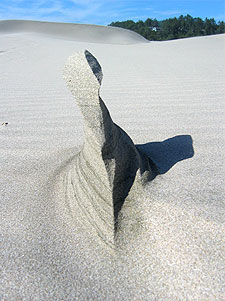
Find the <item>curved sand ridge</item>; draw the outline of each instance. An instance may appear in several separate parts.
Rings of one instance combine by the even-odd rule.
[[[101,67],[96,59],[91,53],[86,50],[85,52],[77,53],[69,58],[65,66],[64,75],[68,87],[75,98],[84,118],[84,123],[85,141],[82,150],[71,163],[71,167],[66,175],[65,184],[70,186],[69,190],[73,192],[69,198],[66,191],[66,195],[71,211],[73,211],[73,203],[77,202],[83,214],[95,228],[99,236],[107,243],[113,245],[114,241],[114,235],[117,229],[117,222],[118,214],[128,194],[134,197],[141,186],[154,177],[148,158],[143,154],[138,151],[130,137],[119,127],[113,122],[107,108],[99,95],[99,91],[103,75]]]
[[[4,20],[0,22],[0,33],[10,33],[27,32],[38,33],[46,35],[54,36],[58,38],[70,39],[77,41],[84,41],[96,43],[123,44],[127,44],[144,43],[148,41],[140,35],[132,31],[120,28],[106,26],[83,24],[64,23],[48,22],[35,21],[21,20]]]

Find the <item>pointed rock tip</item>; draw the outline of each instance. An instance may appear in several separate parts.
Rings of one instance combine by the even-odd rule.
[[[96,77],[100,85],[101,85],[102,80],[103,76],[102,70],[100,65],[97,59],[87,50],[85,50],[84,53],[87,61],[92,71]]]

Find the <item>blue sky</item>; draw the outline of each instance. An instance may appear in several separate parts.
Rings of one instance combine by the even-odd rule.
[[[225,0],[53,0],[0,0],[0,20],[13,19],[44,20],[44,21],[67,22],[93,24],[106,25],[114,21],[119,21],[131,19],[135,21],[148,19],[148,17],[160,20],[171,17],[189,14],[195,17],[200,17],[204,19],[206,17],[213,17],[217,20],[225,20]]]

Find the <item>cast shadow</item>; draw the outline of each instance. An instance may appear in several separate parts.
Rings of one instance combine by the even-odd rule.
[[[188,159],[194,156],[193,141],[191,135],[180,135],[165,140],[161,142],[153,142],[142,144],[135,145],[140,153],[144,154],[148,157],[150,165],[156,177],[159,174],[165,174],[173,166],[178,162],[183,160]]]
[[[142,144],[135,145],[136,148],[141,155],[141,158],[144,158],[143,163],[145,162],[142,167],[141,174],[149,170],[149,166],[151,170],[147,181],[152,181],[156,176],[160,174],[164,174],[178,162],[183,160],[188,159],[194,156],[193,141],[190,135],[180,135],[165,140],[161,142],[153,142]],[[124,162],[123,166],[125,166],[125,171],[121,172],[121,165],[116,165],[118,169],[115,170],[114,185],[113,196],[114,208],[115,230],[116,233],[117,229],[118,215],[131,188],[135,179],[136,172],[139,166],[135,169],[133,165],[137,158],[135,154],[131,150],[128,162]],[[121,180],[121,176],[125,173],[131,174],[134,169],[136,171],[131,178],[131,176],[126,179],[126,181]],[[129,161],[131,164],[131,166],[129,166]]]

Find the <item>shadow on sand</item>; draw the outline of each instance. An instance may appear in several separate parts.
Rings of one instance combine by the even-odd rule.
[[[137,149],[139,151],[147,156],[150,162],[150,165],[156,177],[159,174],[164,174],[174,165],[178,162],[192,157],[194,156],[193,141],[190,135],[180,135],[165,140],[161,142],[152,142],[144,144],[140,144],[136,145]]]
[[[188,159],[194,156],[193,141],[190,135],[180,135],[165,140],[161,142],[153,142],[142,144],[135,145],[140,154],[146,158],[146,156],[152,172],[148,181],[152,181],[156,176],[160,174],[164,174],[178,162],[183,160]],[[124,198],[117,199],[116,196],[120,194],[115,193],[113,198],[114,202],[115,231],[117,231],[117,220],[119,212],[124,204],[125,198],[128,194],[134,180],[134,177],[128,187],[126,182],[126,187],[123,187],[126,195]],[[143,173],[148,170],[149,166],[144,166],[144,168],[141,172]]]

